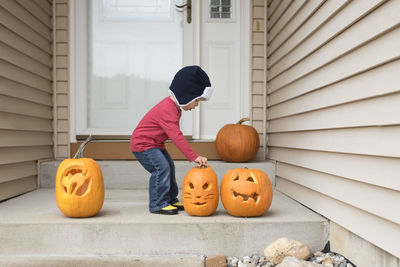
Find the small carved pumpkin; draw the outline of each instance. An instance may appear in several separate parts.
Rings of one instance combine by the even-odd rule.
[[[220,191],[222,204],[229,214],[234,215],[232,216],[246,217],[260,216],[267,212],[270,207],[272,201],[273,193],[272,185],[267,175],[262,171],[257,169],[237,168],[228,171],[222,179]]]
[[[219,202],[218,183],[217,175],[209,165],[205,167],[195,167],[188,171],[184,179],[183,186],[183,203],[185,211],[190,215],[195,216],[208,216],[214,213],[217,208]]]
[[[218,153],[224,161],[231,162],[246,162],[254,158],[258,152],[259,146],[259,136],[256,130],[252,126],[246,125],[242,125],[243,122],[251,120],[248,118],[242,118],[238,123],[234,124],[228,124],[221,128],[218,133],[216,139],[216,149]]]
[[[98,164],[92,158],[81,158],[85,146],[91,139],[91,135],[81,146],[73,159],[65,159],[58,168],[56,176],[55,187],[56,201],[59,208],[63,214],[69,217],[91,217],[98,213],[102,207],[104,200],[104,184],[101,170]]]

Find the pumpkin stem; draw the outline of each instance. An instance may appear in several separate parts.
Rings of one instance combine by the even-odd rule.
[[[83,151],[88,143],[92,140],[92,138],[91,133],[88,138],[81,144],[73,158],[75,159],[76,158],[82,158],[83,156]]]
[[[207,165],[199,166],[198,165],[195,167],[203,169],[207,167]]]
[[[248,117],[244,118],[241,119],[241,120],[237,122],[237,124],[241,124],[246,121],[250,121],[250,118]]]

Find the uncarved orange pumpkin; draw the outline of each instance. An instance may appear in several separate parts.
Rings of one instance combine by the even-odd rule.
[[[267,212],[272,202],[273,194],[273,190],[272,185],[267,175],[262,171],[258,169],[237,168],[228,171],[224,176],[221,182],[221,186],[220,190],[221,198],[224,207],[228,213],[234,216],[245,217],[261,216]]]
[[[188,171],[184,179],[182,192],[183,194],[183,203],[185,211],[190,215],[195,216],[208,216],[214,213],[218,206],[219,201],[218,182],[217,176],[213,169],[209,166],[204,167],[195,167]]]
[[[228,124],[221,128],[218,133],[216,139],[216,149],[218,153],[224,161],[233,162],[246,162],[254,158],[258,151],[260,142],[258,133],[252,126],[246,125],[242,125],[242,123],[249,120],[249,118],[245,118],[234,124]]]
[[[73,159],[66,159],[59,165],[56,176],[55,187],[56,203],[63,214],[69,217],[91,217],[98,213],[102,207],[105,195],[103,178],[101,170],[97,162],[90,158],[82,158],[83,149],[91,139],[90,136],[81,146]]]

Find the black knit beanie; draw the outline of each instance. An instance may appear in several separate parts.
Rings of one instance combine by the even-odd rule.
[[[211,96],[212,90],[210,81],[208,75],[198,66],[186,66],[177,72],[173,79],[169,89],[173,93],[175,97],[178,102],[179,106],[184,106],[189,104],[193,101],[199,98],[203,98],[207,101]]]

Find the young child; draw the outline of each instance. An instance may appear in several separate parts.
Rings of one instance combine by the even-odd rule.
[[[179,122],[181,115],[181,109],[188,111],[197,107],[200,101],[207,100],[211,97],[212,90],[209,78],[205,72],[198,66],[187,66],[177,72],[170,86],[171,96],[165,98],[151,109],[142,119],[131,135],[130,148],[136,158],[147,171],[151,173],[149,185],[149,196],[150,200],[149,207],[150,212],[169,215],[177,214],[179,210],[183,210],[183,204],[178,201],[178,188],[175,177],[175,167],[173,161],[165,148],[164,142],[169,138],[174,143],[190,162],[196,162],[200,166],[207,164],[207,158],[199,155],[191,148],[182,133],[179,126]]]

